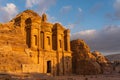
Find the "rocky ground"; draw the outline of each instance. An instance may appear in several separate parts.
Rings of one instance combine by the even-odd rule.
[[[34,74],[6,74],[2,73],[1,75],[0,73],[0,80],[120,80],[120,74],[116,73],[112,74],[96,75],[81,75],[67,76],[52,76],[44,74],[32,73]]]

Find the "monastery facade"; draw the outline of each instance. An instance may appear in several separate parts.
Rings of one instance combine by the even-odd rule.
[[[47,22],[47,18],[46,14],[43,14],[42,17],[39,16],[34,12],[28,10],[27,10],[24,12],[30,15],[24,16],[18,16],[18,17],[14,19],[14,25],[22,27],[21,28],[21,30],[26,39],[25,38],[27,46],[31,51],[29,54],[29,55],[34,62],[34,63],[39,65],[39,72],[42,73],[46,73],[54,75],[67,75],[71,74],[72,70],[72,59],[70,47],[70,31],[69,29],[65,29],[61,24],[57,23],[54,24]],[[29,11],[29,13],[27,12]],[[38,17],[35,17],[36,16]]]

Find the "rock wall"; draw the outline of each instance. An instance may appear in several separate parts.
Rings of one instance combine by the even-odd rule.
[[[40,66],[42,65],[38,64],[22,64],[22,72],[27,73],[37,73],[38,72],[39,74],[40,70]]]
[[[93,51],[92,54],[93,55],[96,57],[96,62],[99,63],[100,67],[101,65],[101,69],[102,73],[110,73],[114,70],[113,69],[112,65],[108,59],[99,52],[97,51]]]
[[[24,72],[29,72],[38,71],[41,73],[49,73],[55,75],[66,75],[70,74],[72,69],[71,65],[71,61],[72,55],[71,57],[70,42],[70,31],[69,29],[65,29],[61,24],[57,23],[54,24],[47,21],[47,16],[48,15],[44,14],[41,16],[35,12],[31,10],[25,10],[17,15],[17,16],[10,21],[4,24],[0,24],[0,44],[1,48],[0,49],[1,53],[0,61],[5,61],[6,59],[6,62],[0,62],[2,67],[4,63],[6,63],[5,64],[4,68],[0,68],[0,72],[1,70],[8,71],[20,71],[23,69]],[[22,67],[20,66],[24,64],[27,64]],[[7,64],[10,64],[10,66],[7,66]],[[38,65],[36,64],[40,64],[40,66]],[[7,55],[3,54],[6,53]],[[36,69],[39,68],[40,70]],[[11,65],[11,69],[10,67]]]
[[[90,74],[99,74],[105,72],[105,71],[109,71],[111,68],[111,67],[108,60],[100,53],[96,51],[92,52],[94,53],[90,52],[90,49],[88,45],[82,40],[78,39],[79,40],[75,40],[71,41],[71,46],[72,54],[73,60],[72,58],[73,73],[76,74],[85,74],[83,75]]]

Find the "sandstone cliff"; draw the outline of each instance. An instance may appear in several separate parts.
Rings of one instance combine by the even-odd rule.
[[[21,71],[21,68],[22,64],[32,64],[35,62],[31,60],[29,55],[26,53],[29,51],[26,51],[28,48],[26,44],[26,42],[25,37],[26,37],[23,33],[21,29],[23,28],[19,27],[22,25],[23,26],[25,25],[20,22],[21,21],[25,22],[25,19],[31,16],[34,21],[37,21],[33,18],[36,17],[39,19],[41,18],[35,13],[31,11],[33,10],[27,10],[17,15],[15,18],[8,22],[3,24],[0,23],[0,73],[1,71],[4,72],[12,72],[10,71],[14,72]]]
[[[105,72],[106,69],[108,71],[109,69],[108,68],[112,69],[111,68],[111,67],[108,60],[100,53],[96,51],[95,50],[92,54],[90,51],[90,49],[88,45],[82,40],[78,39],[79,40],[75,40],[71,41],[71,50],[74,52],[72,53],[73,59],[73,72],[76,74],[97,74]]]
[[[99,52],[98,51],[95,51],[91,53],[96,57],[96,62],[99,63],[100,67],[101,65],[101,69],[102,73],[106,73],[110,72],[108,73],[112,72],[112,68],[113,68],[109,60]]]
[[[79,40],[75,40],[71,41],[71,50],[74,52],[72,53],[73,59],[73,72],[77,74],[97,74],[101,72],[100,65],[96,62],[96,58],[90,53],[90,49],[86,43],[82,40],[78,39]]]
[[[20,35],[22,33],[18,30],[20,29],[12,29],[9,27],[13,25],[7,26],[6,25],[8,24],[3,24],[0,28],[0,73],[1,71],[4,72],[12,72],[10,71],[14,72],[21,71],[21,65],[24,64],[33,63],[33,62],[26,53],[25,50],[27,47],[25,43],[24,36]]]

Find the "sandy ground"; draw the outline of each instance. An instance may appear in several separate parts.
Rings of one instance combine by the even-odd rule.
[[[0,80],[120,80],[120,74],[111,74],[107,75],[109,74],[105,75],[83,75],[85,76],[81,75],[67,76],[51,76],[44,74],[32,73],[34,74],[14,74],[8,73],[10,74],[6,73],[8,74],[4,73],[1,73],[0,76]]]

